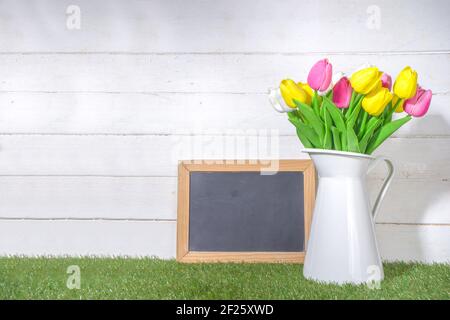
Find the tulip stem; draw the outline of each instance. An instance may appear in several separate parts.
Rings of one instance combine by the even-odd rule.
[[[334,99],[332,98],[333,90],[330,90],[326,95],[326,97],[330,99],[330,100]]]
[[[350,115],[354,107],[354,102],[358,94],[354,91],[352,91],[352,94],[348,109],[346,113],[346,114]]]
[[[391,121],[392,120],[392,116],[394,112],[403,99],[398,99],[398,100],[394,106],[390,109],[386,116],[384,123],[385,124]]]
[[[363,94],[359,98],[359,96],[354,100],[356,100],[354,105],[352,105],[350,110],[347,113],[347,117],[345,118],[350,119],[352,117],[355,112],[356,108],[357,110],[359,106],[362,101]],[[356,120],[355,121],[356,123]]]
[[[349,105],[350,106],[352,106],[353,102],[355,98],[356,93],[355,93],[354,89],[352,92],[351,99]]]
[[[358,98],[357,105],[361,102],[362,102],[362,101],[364,97],[363,93],[362,95],[361,93]]]
[[[350,105],[349,110],[347,113],[347,118],[351,116],[355,108],[358,107],[358,106],[362,100],[364,96],[364,95],[357,93],[356,92],[355,98],[352,104]]]
[[[360,128],[358,134],[358,139],[361,139],[363,136],[365,132],[367,120],[368,118],[368,113],[366,112],[364,112],[363,117],[362,119]]]
[[[305,119],[301,112],[297,110],[294,111],[297,117],[298,116],[300,119],[302,121],[305,123],[306,123]]]
[[[318,95],[316,90],[315,89],[312,101],[313,109],[317,116],[320,116],[320,112],[318,99]]]

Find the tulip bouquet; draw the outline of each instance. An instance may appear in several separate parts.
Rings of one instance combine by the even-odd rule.
[[[395,81],[391,93],[392,81],[391,77],[374,66],[367,66],[354,72],[349,79],[341,73],[333,75],[332,66],[327,59],[319,60],[312,68],[307,78],[307,83],[298,82],[288,79],[281,81],[280,87],[269,91],[269,99],[275,109],[279,112],[286,112],[289,120],[295,127],[301,143],[307,148],[331,149],[336,150],[370,154],[398,129],[414,117],[423,117],[428,110],[432,96],[431,90],[425,90],[417,84],[417,73],[408,66],[401,71]],[[394,112],[401,113],[406,112],[405,116],[396,120],[392,120]]]

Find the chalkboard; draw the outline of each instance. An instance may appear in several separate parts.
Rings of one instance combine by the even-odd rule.
[[[310,160],[280,160],[278,172],[274,174],[261,174],[260,166],[255,164],[224,164],[220,165],[181,163],[179,173],[178,231],[177,256],[178,260],[184,262],[219,261],[284,262],[302,262],[304,255],[311,217],[312,205],[314,198],[314,170]]]
[[[279,172],[273,175],[261,175],[256,172],[191,172],[190,177],[190,204],[189,247],[190,251],[277,251],[296,252],[304,250],[304,217],[303,172]]]

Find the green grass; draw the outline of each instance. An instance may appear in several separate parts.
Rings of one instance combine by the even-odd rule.
[[[0,299],[449,299],[450,285],[450,264],[436,264],[432,265],[397,263],[385,264],[385,279],[381,284],[381,289],[369,289],[366,285],[356,286],[347,285],[342,286],[319,284],[304,279],[302,275],[302,266],[289,264],[180,264],[176,262],[151,259],[96,258],[0,258]],[[71,265],[78,265],[81,270],[81,289],[67,289],[66,284],[68,276],[67,267]]]

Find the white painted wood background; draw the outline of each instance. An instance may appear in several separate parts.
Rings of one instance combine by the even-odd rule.
[[[265,92],[284,78],[305,79],[309,68],[319,58],[328,57],[337,69],[349,72],[363,63],[370,62],[395,76],[407,63],[418,70],[420,83],[434,92],[431,110],[424,119],[411,121],[377,152],[390,156],[396,164],[397,175],[381,209],[376,228],[384,260],[450,261],[450,35],[449,0],[425,1],[354,0],[340,1],[311,0],[217,1],[142,1],[114,1],[0,0],[0,254],[115,255],[174,257],[176,224],[176,161],[181,158],[266,157],[252,151],[228,154],[223,147],[229,139],[251,144],[256,135],[275,129],[280,135],[279,140],[266,156],[278,151],[281,158],[302,158],[301,147],[290,124],[270,108]],[[68,30],[66,8],[75,3],[81,10],[81,30]],[[381,168],[369,178],[372,200],[380,186],[384,172]],[[379,26],[367,22],[378,14]]]

